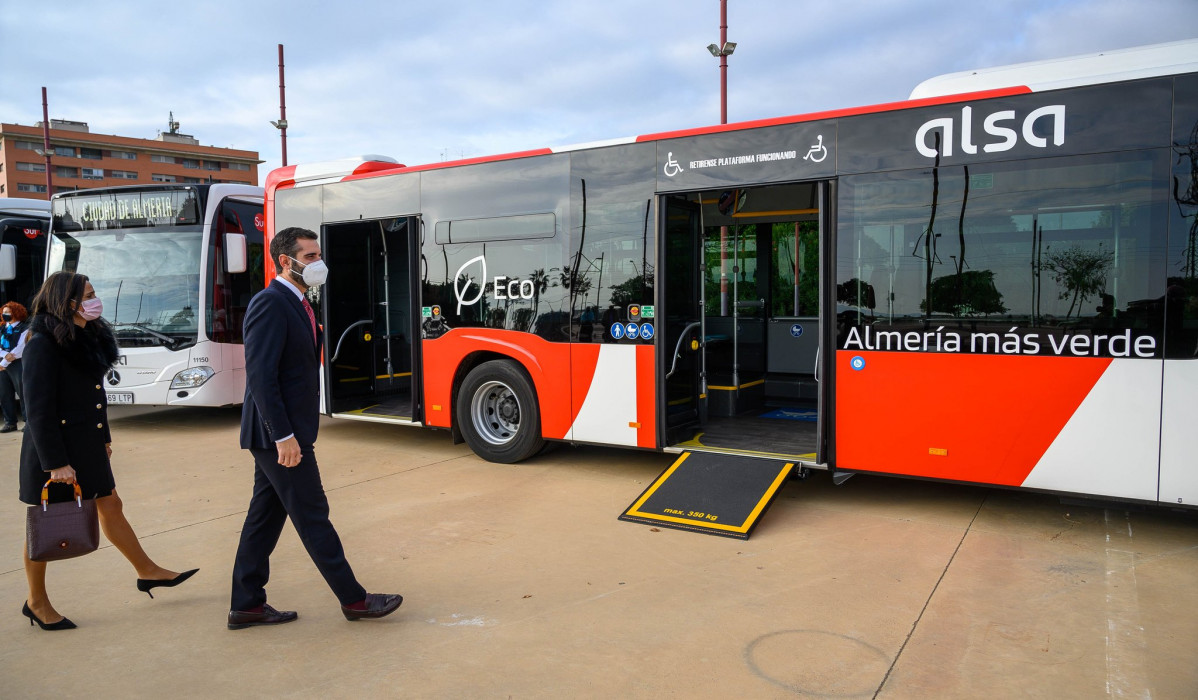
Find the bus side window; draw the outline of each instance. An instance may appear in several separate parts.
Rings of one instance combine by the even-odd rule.
[[[210,258],[209,269],[212,283],[208,306],[208,335],[215,342],[243,343],[242,327],[245,313],[252,296],[264,288],[264,259],[263,235],[254,222],[261,219],[262,205],[230,200],[223,203],[216,219],[210,246]],[[239,233],[245,236],[247,252],[247,270],[241,273],[228,272],[224,247],[226,233]]]

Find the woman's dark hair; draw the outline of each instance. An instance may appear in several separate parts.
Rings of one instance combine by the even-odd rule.
[[[43,315],[59,322],[49,324],[58,345],[63,345],[74,340],[77,327],[73,318],[85,292],[85,288],[89,278],[85,275],[60,270],[47,277],[34,299],[32,312],[35,316]]]
[[[18,323],[23,322],[28,316],[28,312],[22,304],[14,301],[8,301],[0,309],[8,309],[12,316],[14,321]]]

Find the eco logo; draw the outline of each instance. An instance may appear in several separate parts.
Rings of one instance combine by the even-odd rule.
[[[457,314],[461,313],[462,306],[468,306],[479,302],[483,295],[487,273],[486,261],[484,256],[480,255],[463,264],[455,274],[454,285],[454,290],[457,301]],[[477,282],[465,273],[468,267],[476,263],[481,264],[481,273],[477,279],[482,281]],[[476,284],[478,288],[477,294],[472,298],[468,300],[464,297],[472,284]]]

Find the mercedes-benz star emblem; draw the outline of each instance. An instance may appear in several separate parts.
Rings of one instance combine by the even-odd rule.
[[[120,375],[116,370],[112,369],[107,374],[107,381],[110,385],[117,386],[120,382]]]

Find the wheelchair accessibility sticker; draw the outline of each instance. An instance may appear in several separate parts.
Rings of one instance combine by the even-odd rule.
[[[864,358],[860,356],[854,356],[850,361],[850,365],[853,370],[859,371],[864,369],[866,363]]]
[[[664,174],[668,177],[672,177],[684,171],[683,169],[674,158],[673,152],[668,152],[667,161],[664,166],[663,169]]]

